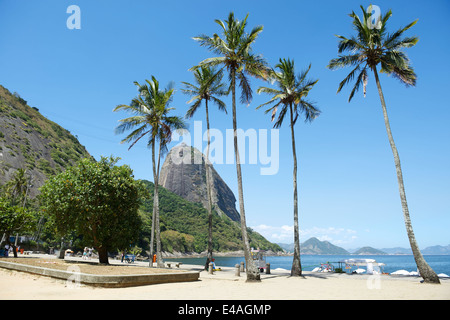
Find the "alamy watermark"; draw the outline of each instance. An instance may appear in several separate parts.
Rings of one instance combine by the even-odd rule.
[[[70,275],[66,281],[66,287],[69,289],[76,289],[80,288],[81,276],[81,271],[79,266],[73,265],[74,266],[70,266],[67,268],[67,272],[71,272],[73,274],[71,275]]]
[[[367,280],[366,284],[368,289],[370,290],[377,289],[381,289],[381,272],[382,272],[379,266],[377,265],[373,265],[372,263],[368,263],[367,266],[367,273],[370,274],[370,275]]]
[[[67,8],[66,13],[68,14],[72,14],[67,18],[66,23],[66,25],[69,30],[77,29],[81,29],[81,10],[79,6],[75,5],[71,5]]]
[[[240,129],[236,130],[238,142],[239,156],[239,164],[261,164],[260,175],[274,175],[278,173],[279,167],[279,129],[260,129],[256,130],[251,128],[246,130]],[[211,128],[209,132],[211,140],[208,158],[209,162],[213,164],[235,164],[234,141],[234,129],[226,129],[225,136],[219,129]],[[207,142],[207,130],[203,131],[202,121],[194,121],[193,135],[187,130],[176,131],[172,137],[172,141],[178,141],[194,147],[204,154],[207,154],[207,146],[204,148],[204,142]],[[182,155],[172,153],[171,159],[174,164],[188,163],[202,164],[202,159],[201,155],[189,152]]]
[[[71,30],[76,29],[81,29],[81,8],[77,5],[71,5],[67,7],[66,13],[71,15],[66,19],[66,24],[67,28]],[[370,30],[371,29],[381,29],[382,24],[381,19],[381,10],[379,6],[375,5],[369,5],[366,10],[366,12],[369,16],[366,22]]]
[[[381,29],[382,25],[381,18],[381,10],[379,6],[375,5],[369,5],[366,11],[367,14],[369,14],[369,17],[368,17],[366,22],[370,30],[371,29]]]

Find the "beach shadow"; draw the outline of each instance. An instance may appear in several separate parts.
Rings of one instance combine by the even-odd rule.
[[[302,276],[306,279],[311,278],[322,279],[326,279],[329,278],[325,275],[321,274],[309,274],[306,276]]]

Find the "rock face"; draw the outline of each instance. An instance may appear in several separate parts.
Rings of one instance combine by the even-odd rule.
[[[33,199],[38,193],[38,188],[45,182],[47,178],[61,172],[81,159],[91,157],[85,148],[79,143],[78,139],[65,129],[41,115],[37,108],[30,107],[17,93],[11,94],[7,89],[0,85],[0,186],[4,184],[11,179],[19,168],[25,169],[27,178],[31,179],[32,186],[29,194]]]
[[[205,163],[206,158],[200,151],[183,143],[172,148],[168,154],[164,163],[161,169],[159,181],[160,185],[167,189],[191,202],[200,202],[206,209],[208,205]],[[234,221],[240,221],[240,216],[235,207],[236,199],[233,193],[216,171],[210,163],[212,178],[212,195],[213,209],[221,216],[225,215]]]

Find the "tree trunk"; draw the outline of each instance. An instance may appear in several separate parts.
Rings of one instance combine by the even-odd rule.
[[[420,251],[414,234],[410,217],[405,192],[400,159],[391,131],[384,97],[378,75],[376,68],[373,69],[379,94],[382,107],[385,124],[391,148],[393,153],[399,188],[401,203],[403,211],[405,225],[410,244],[414,257],[416,263],[420,273],[425,282],[432,283],[440,283],[439,278],[432,268],[428,265]]]
[[[107,249],[105,246],[100,246],[96,249],[98,250],[99,258],[99,263],[102,264],[109,264],[108,258],[108,254]]]
[[[160,268],[164,268],[164,263],[162,258],[161,247],[160,226],[159,205],[159,171],[160,167],[161,147],[161,140],[159,144],[158,158],[158,162],[156,175],[155,182],[155,199],[156,203],[155,207],[156,211],[156,222],[155,226],[156,232],[156,240],[157,254],[156,252],[157,258],[157,267]]]
[[[157,203],[155,199],[157,194],[156,187],[156,182],[155,186],[153,198],[153,207],[152,220],[151,237],[150,241],[149,262],[149,267],[153,267],[154,244],[155,225],[156,217],[156,205]],[[155,146],[153,142],[152,147],[152,164],[153,170],[154,180],[155,182],[156,173],[155,151]]]
[[[10,234],[7,234],[7,243],[8,243],[10,248],[12,248],[12,250],[14,258],[17,258],[17,251],[15,243],[11,243],[10,240]]]
[[[15,258],[19,257],[17,255],[17,248],[15,244],[16,243],[12,244],[11,245],[11,246],[13,250],[13,254],[14,258]]]
[[[65,247],[64,244],[64,239],[61,239],[61,244],[58,258],[60,259],[64,259],[65,255],[64,248]]]
[[[246,263],[246,267],[247,281],[260,281],[260,276],[259,269],[255,265],[252,258],[251,253],[247,231],[244,204],[243,191],[242,178],[238,146],[237,135],[236,108],[235,84],[236,78],[236,71],[233,67],[230,72],[231,72],[232,105],[233,122],[234,140],[234,149],[235,153],[236,165],[238,188],[239,203],[240,207],[240,212],[241,228],[245,259]]]
[[[294,129],[294,125],[292,103],[290,105],[291,129],[293,160],[294,164],[293,169],[293,182],[294,204],[294,253],[293,262],[291,270],[291,276],[301,276],[302,272],[300,256],[299,226],[298,221],[298,206],[297,183],[297,162],[295,140]]]
[[[205,270],[208,270],[209,264],[212,260],[213,249],[212,246],[212,205],[211,184],[212,186],[211,179],[211,175],[209,163],[210,141],[210,129],[209,118],[208,105],[208,101],[206,98],[205,103],[206,116],[207,126],[207,145],[205,165],[206,179],[208,199],[208,241],[207,256],[205,266]]]

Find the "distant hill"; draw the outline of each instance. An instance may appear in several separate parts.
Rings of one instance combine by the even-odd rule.
[[[294,250],[294,243],[289,244],[287,243],[277,243],[281,248],[287,252],[293,252]]]
[[[334,254],[339,255],[344,254],[348,254],[350,253],[346,250],[340,247],[334,245],[327,241],[321,241],[314,237],[313,237],[302,243],[300,247],[302,255],[303,254]]]
[[[411,248],[393,247],[395,248],[385,248],[379,249],[382,251],[387,253],[385,254],[398,255],[408,255],[412,254],[412,252]]]
[[[387,253],[380,250],[367,246],[359,249],[355,252],[352,254],[361,255],[384,255]]]
[[[74,164],[82,158],[91,157],[83,145],[67,130],[40,114],[37,108],[30,107],[25,100],[16,93],[12,94],[7,89],[0,85],[0,186],[7,182],[18,168],[26,169],[27,174],[32,177],[32,187],[29,195],[33,197],[37,194],[39,188],[48,177],[63,171],[66,167]]]
[[[327,241],[321,241],[314,237],[313,237],[300,244],[301,254],[331,254],[342,255],[349,254],[348,251],[340,247],[334,245]],[[294,252],[294,244],[288,244],[278,243],[285,251],[290,252]]]
[[[162,250],[170,252],[176,251],[181,253],[190,252],[204,252],[207,248],[208,220],[207,215],[207,211],[201,204],[188,201],[182,197],[160,186],[159,194]],[[243,249],[240,225],[225,216],[213,215],[213,248],[215,252],[238,251]],[[277,252],[282,251],[281,247],[266,240],[263,236],[249,228],[248,233],[251,247]],[[147,227],[144,231],[145,235],[140,238],[149,238],[153,205],[153,199],[147,199],[142,207],[144,222]],[[154,185],[151,181],[142,180],[148,190],[149,194],[153,196]],[[147,248],[149,244],[141,244],[140,247]]]
[[[443,246],[437,245],[435,246],[431,246],[424,249],[422,251],[423,254],[432,255],[450,255],[450,245],[446,246]]]
[[[450,245],[445,246],[437,245],[435,246],[430,246],[425,248],[421,250],[422,254],[427,255],[450,255]],[[406,248],[397,247],[393,248],[385,248],[380,249],[388,254],[406,254],[411,256],[412,252],[411,248]]]
[[[300,244],[301,250],[301,254],[326,254],[347,255],[351,254],[354,255],[384,255],[388,254],[393,255],[411,255],[412,253],[411,249],[399,247],[378,249],[367,246],[348,251],[332,244],[327,241],[321,241],[314,237]],[[446,246],[435,245],[437,246],[431,246],[421,250],[422,254],[427,255],[450,255],[450,245]],[[277,243],[281,248],[287,252],[294,252],[294,244],[281,243]]]

